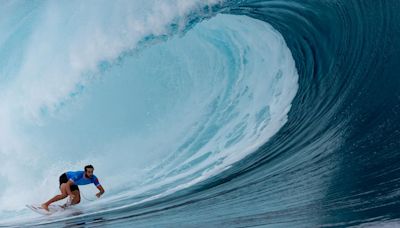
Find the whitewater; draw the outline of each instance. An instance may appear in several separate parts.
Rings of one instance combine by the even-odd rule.
[[[287,227],[381,225],[397,225],[398,194],[396,165],[387,165],[389,161],[397,161],[400,138],[400,93],[400,83],[395,64],[400,42],[396,39],[399,17],[394,13],[400,6],[395,2],[353,1],[280,1],[164,0],[112,1],[3,1],[0,10],[0,227],[41,226],[54,227],[80,225],[88,226],[143,227],[199,227],[210,226],[239,227],[258,226]],[[68,210],[48,216],[38,215],[26,208],[25,204],[41,204],[59,192],[58,175],[70,170],[82,170],[86,164],[92,164],[106,194],[97,200],[95,186],[81,186],[82,202]]]

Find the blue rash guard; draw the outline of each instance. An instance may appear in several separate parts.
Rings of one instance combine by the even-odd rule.
[[[72,180],[75,185],[85,185],[93,183],[96,187],[100,186],[100,184],[96,176],[94,175],[90,178],[86,178],[84,174],[86,172],[82,171],[78,171],[74,172],[72,171],[68,171],[70,172],[66,172],[66,173],[68,180]]]

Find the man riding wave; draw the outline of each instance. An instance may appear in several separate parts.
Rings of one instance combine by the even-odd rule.
[[[41,205],[42,208],[49,211],[48,206],[52,203],[63,199],[69,196],[71,205],[80,204],[80,193],[78,185],[85,185],[93,183],[97,187],[99,191],[96,195],[99,198],[105,192],[103,188],[100,184],[97,178],[93,173],[95,168],[91,165],[84,166],[84,171],[69,171],[63,174],[59,177],[59,181],[61,194],[55,196],[46,202]]]

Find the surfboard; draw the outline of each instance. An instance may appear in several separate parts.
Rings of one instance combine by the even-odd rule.
[[[26,205],[26,207],[39,214],[44,215],[50,215],[57,212],[64,211],[65,209],[66,208],[60,205],[50,205],[49,207],[49,211],[48,211],[44,209],[39,205]]]

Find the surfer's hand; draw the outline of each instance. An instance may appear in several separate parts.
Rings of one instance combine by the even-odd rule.
[[[99,197],[103,194],[100,192],[96,194],[97,198],[101,198]]]
[[[72,194],[70,195],[69,196],[71,200],[71,201],[76,197]]]

